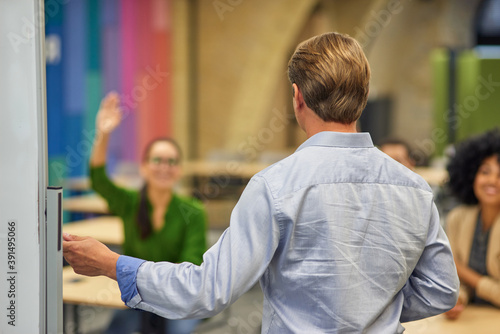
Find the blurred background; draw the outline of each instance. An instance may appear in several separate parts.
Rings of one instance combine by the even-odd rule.
[[[215,159],[271,162],[291,152],[305,139],[293,117],[290,86],[286,76],[286,65],[298,42],[326,31],[343,32],[355,37],[363,47],[373,70],[369,103],[359,124],[360,131],[370,131],[375,143],[385,137],[398,137],[411,143],[418,165],[424,165],[442,154],[448,144],[500,124],[500,59],[500,0],[357,0],[347,1],[325,0],[103,0],[45,0],[50,184],[59,186],[67,177],[87,176],[87,163],[93,137],[94,121],[101,97],[113,89],[122,96],[125,121],[114,135],[111,146],[109,167],[111,174],[133,170],[142,149],[152,138],[165,135],[175,137],[180,143],[188,160]]]
[[[375,143],[385,137],[398,137],[409,142],[420,165],[428,164],[432,158],[441,156],[446,145],[500,124],[500,65],[498,49],[490,45],[500,45],[500,0],[359,0],[346,1],[326,0],[64,0],[45,0],[47,48],[47,77],[50,184],[59,185],[67,178],[87,175],[87,163],[93,136],[94,122],[100,99],[112,89],[122,96],[125,120],[112,139],[109,168],[111,173],[133,170],[143,146],[154,137],[166,135],[175,137],[180,143],[188,160],[227,159],[270,162],[293,151],[305,138],[294,120],[291,105],[291,90],[286,75],[287,62],[298,42],[325,31],[339,31],[355,37],[363,46],[373,71],[369,103],[359,125],[360,129],[371,133]]]
[[[291,104],[291,90],[286,73],[287,63],[298,43],[315,35],[330,31],[346,33],[356,38],[364,48],[372,70],[369,101],[358,124],[359,131],[369,131],[376,146],[386,138],[397,138],[408,143],[419,173],[433,186],[440,186],[446,178],[446,156],[453,144],[469,136],[500,125],[500,0],[171,0],[45,0],[46,33],[49,185],[65,187],[65,197],[89,193],[88,162],[94,136],[95,117],[101,98],[110,91],[117,91],[121,97],[124,121],[113,134],[108,153],[107,172],[123,185],[137,188],[141,182],[137,172],[140,155],[148,141],[161,136],[175,137],[184,152],[184,177],[177,190],[205,201],[211,226],[227,227],[230,213],[248,179],[258,171],[293,152],[306,138],[295,121]],[[65,221],[79,220],[81,198],[76,208],[70,208],[71,202],[65,200]]]
[[[358,0],[346,1],[324,0],[102,0],[46,0],[47,76],[50,184],[59,185],[66,177],[87,176],[87,163],[93,136],[94,122],[100,99],[113,89],[122,96],[125,122],[114,135],[110,155],[110,172],[120,172],[120,166],[137,163],[140,150],[154,137],[168,135],[178,139],[188,160],[209,159],[235,159],[243,161],[266,161],[293,151],[305,138],[293,118],[290,86],[286,76],[286,65],[298,42],[325,31],[339,31],[355,37],[363,46],[373,71],[369,103],[359,125],[361,131],[370,131],[375,142],[387,136],[401,138],[409,142],[417,156],[417,164],[427,164],[431,158],[442,155],[446,145],[474,133],[481,132],[500,123],[500,62],[498,49],[490,45],[500,45],[500,0]]]

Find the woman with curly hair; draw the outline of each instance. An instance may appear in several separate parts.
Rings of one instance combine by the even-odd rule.
[[[447,232],[455,259],[457,270],[461,283],[460,295],[456,306],[446,313],[447,317],[453,319],[457,318],[468,303],[490,304],[500,307],[500,129],[495,129],[478,136],[472,137],[460,144],[448,165],[449,179],[448,185],[451,191],[462,203],[447,215]]]

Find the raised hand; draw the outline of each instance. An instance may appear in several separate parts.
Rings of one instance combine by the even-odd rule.
[[[122,113],[119,105],[120,101],[119,95],[115,92],[110,92],[102,99],[99,110],[97,114],[96,121],[96,129],[99,133],[104,134],[109,134],[120,124],[122,117]]]

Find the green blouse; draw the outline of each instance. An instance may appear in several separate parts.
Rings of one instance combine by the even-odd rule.
[[[206,214],[202,205],[199,201],[173,194],[170,204],[164,218],[164,225],[161,230],[152,232],[150,236],[141,241],[139,229],[136,219],[139,208],[139,191],[125,189],[117,186],[107,177],[104,166],[90,167],[90,177],[93,189],[107,201],[110,212],[122,218],[124,231],[124,242],[122,246],[122,254],[156,262],[163,261],[178,263],[187,261],[198,265],[202,263],[202,257],[206,249]],[[153,208],[148,199],[148,207],[150,216]]]

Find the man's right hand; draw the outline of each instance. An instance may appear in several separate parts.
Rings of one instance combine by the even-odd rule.
[[[112,251],[102,243],[90,237],[80,237],[63,233],[63,255],[66,260],[73,268],[75,273],[88,276],[96,276],[103,275],[116,280],[116,263],[120,255]]]

